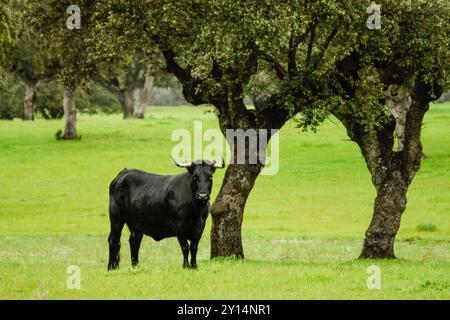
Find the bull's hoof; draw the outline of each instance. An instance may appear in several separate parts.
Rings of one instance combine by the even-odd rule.
[[[117,265],[108,265],[107,270],[108,271],[113,271],[119,269],[119,266]]]

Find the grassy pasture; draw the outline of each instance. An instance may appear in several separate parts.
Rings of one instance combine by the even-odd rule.
[[[145,121],[123,121],[120,116],[79,116],[78,127],[81,141],[56,141],[52,135],[63,125],[62,121],[0,121],[0,299],[107,299],[125,298],[148,299],[293,299],[388,298],[407,299],[450,299],[450,104],[433,105],[426,118],[423,133],[424,151],[428,156],[410,188],[408,205],[396,243],[396,253],[399,259],[394,261],[357,261],[365,230],[370,221],[375,193],[362,157],[356,145],[349,141],[342,126],[334,119],[327,120],[316,134],[300,132],[292,121],[280,132],[280,170],[276,176],[260,176],[247,203],[243,229],[245,260],[209,260],[209,224],[200,245],[198,271],[181,270],[181,254],[176,238],[157,242],[145,237],[141,247],[141,266],[135,270],[130,267],[127,229],[122,233],[122,260],[120,271],[106,272],[108,221],[108,184],[123,167],[176,175],[180,170],[171,163],[169,155],[174,143],[170,140],[172,131],[181,127],[193,131],[193,120],[202,120],[204,130],[218,127],[215,117],[208,107],[151,108]],[[373,263],[381,268],[381,290],[368,290],[366,268]],[[66,285],[68,265],[78,265],[81,270],[81,290],[69,290]],[[218,171],[215,176],[213,194],[218,192],[224,171]]]

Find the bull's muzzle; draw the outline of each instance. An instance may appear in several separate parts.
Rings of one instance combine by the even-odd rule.
[[[210,197],[208,193],[197,193],[196,198],[197,196],[197,200],[203,200],[201,201],[208,200],[209,200]]]

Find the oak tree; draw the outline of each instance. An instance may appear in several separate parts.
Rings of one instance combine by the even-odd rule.
[[[50,56],[51,60],[55,62],[59,77],[63,83],[64,87],[64,96],[63,101],[65,125],[64,132],[58,135],[59,138],[69,140],[79,138],[76,128],[77,111],[75,104],[75,97],[77,88],[88,78],[94,64],[90,56],[90,49],[95,39],[90,33],[91,29],[93,8],[95,0],[85,0],[79,1],[77,6],[72,5],[71,1],[43,0],[28,0],[30,4],[29,19],[34,31],[39,35],[39,43],[42,49]]]

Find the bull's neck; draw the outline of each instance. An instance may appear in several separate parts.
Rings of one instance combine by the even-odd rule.
[[[195,208],[201,210],[205,208],[209,203],[209,200],[198,200],[194,198],[194,202],[193,200],[194,206]]]

